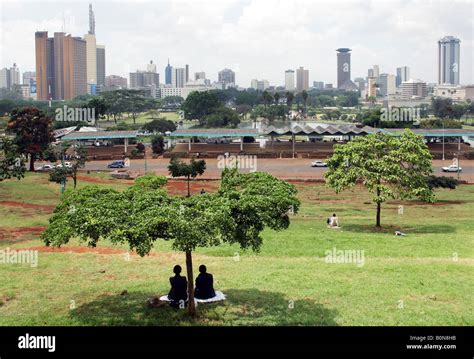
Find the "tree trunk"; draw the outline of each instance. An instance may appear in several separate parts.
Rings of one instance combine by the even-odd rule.
[[[381,203],[379,202],[377,202],[377,206],[376,221],[376,227],[381,227],[380,221],[381,209]],[[377,188],[377,197],[381,196],[380,195],[380,190],[381,189]]]
[[[186,251],[186,267],[187,271],[188,287],[188,312],[191,316],[195,316],[196,312],[194,297],[194,279],[193,275],[192,256],[192,252],[190,251]]]
[[[35,158],[33,154],[30,154],[30,166],[29,171],[34,172],[35,170],[34,166]]]
[[[188,174],[187,179],[187,188],[188,194],[187,192],[187,197],[190,197],[190,177]]]
[[[76,189],[77,181],[77,175],[75,175],[73,176],[74,190]]]

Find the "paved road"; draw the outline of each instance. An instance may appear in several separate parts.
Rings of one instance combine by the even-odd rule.
[[[246,172],[254,168],[258,171],[264,171],[283,179],[322,179],[326,168],[314,168],[310,166],[311,160],[305,159],[257,159],[257,161],[247,160],[245,163],[241,162],[243,172]],[[148,159],[147,164],[148,170],[163,175],[168,175],[167,167],[169,163],[169,159]],[[216,159],[206,159],[207,169],[204,176],[206,178],[219,178],[224,164]],[[465,160],[460,162],[460,165],[463,169],[460,175],[460,180],[466,180],[474,184],[474,161],[469,161]],[[449,165],[453,162],[450,160],[443,161],[434,159],[433,164],[435,175],[440,175],[451,176],[457,179],[457,173],[443,173],[440,167]],[[99,171],[107,170],[107,165],[111,161],[93,161],[86,164],[86,170]],[[144,172],[144,160],[130,160],[130,169],[134,171]]]

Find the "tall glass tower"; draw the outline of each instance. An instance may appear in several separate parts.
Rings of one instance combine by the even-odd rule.
[[[438,41],[438,84],[449,84],[458,85],[460,81],[460,40],[452,36],[446,36]]]

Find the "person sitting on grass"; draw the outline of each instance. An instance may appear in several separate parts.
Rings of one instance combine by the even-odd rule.
[[[333,217],[328,218],[327,223],[329,227],[334,228],[340,228],[338,218],[334,212],[332,216]]]
[[[195,283],[195,298],[200,299],[207,299],[212,298],[216,296],[213,286],[213,277],[211,273],[207,273],[207,269],[205,265],[200,265],[199,270],[200,274],[197,277]]]
[[[180,275],[182,269],[180,265],[175,265],[173,269],[175,276],[169,278],[171,288],[167,298],[171,301],[170,304],[172,307],[179,308],[181,303],[186,303],[188,298],[187,291],[187,282],[186,277]]]

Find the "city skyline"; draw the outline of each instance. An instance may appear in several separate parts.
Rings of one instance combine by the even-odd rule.
[[[461,39],[460,84],[473,83],[473,43],[469,13],[470,3],[460,1],[455,8],[446,3],[423,4],[416,1],[383,3],[362,2],[338,3],[327,12],[321,2],[299,2],[279,1],[272,7],[265,7],[266,13],[259,12],[267,1],[226,1],[222,2],[208,1],[199,6],[185,1],[156,2],[116,2],[111,10],[110,2],[93,2],[98,42],[107,46],[107,74],[125,77],[153,59],[163,80],[165,76],[164,70],[169,58],[171,64],[189,64],[191,73],[205,71],[209,79],[216,82],[218,72],[225,68],[235,71],[236,83],[242,87],[248,87],[253,78],[267,78],[271,85],[283,86],[285,82],[285,70],[303,67],[309,70],[309,82],[337,83],[337,66],[334,50],[340,47],[350,47],[352,51],[351,77],[365,77],[368,68],[377,63],[383,73],[396,74],[396,67],[410,66],[412,78],[420,78],[429,83],[437,83],[438,71],[437,55],[439,38],[453,36]],[[89,27],[88,0],[71,4],[31,3],[20,2],[2,4],[2,30],[0,68],[9,67],[16,62],[21,72],[34,71],[34,31],[60,32],[65,27],[66,32],[76,36],[86,33]],[[144,8],[130,21],[123,21],[129,5]],[[377,26],[379,18],[371,31],[368,26],[374,15],[385,17],[385,27]],[[156,24],[163,20],[161,32],[152,30],[157,27],[147,20],[156,15]],[[334,23],[332,28],[319,33],[321,23]],[[279,32],[263,30],[270,24],[279,28]],[[179,14],[172,22],[169,18],[179,10]],[[386,47],[387,37],[395,43]],[[411,37],[402,36],[410,29]],[[444,21],[433,21],[433,15],[436,20],[442,16]],[[426,16],[426,11],[430,11],[431,16]],[[436,23],[435,30],[430,24]]]

